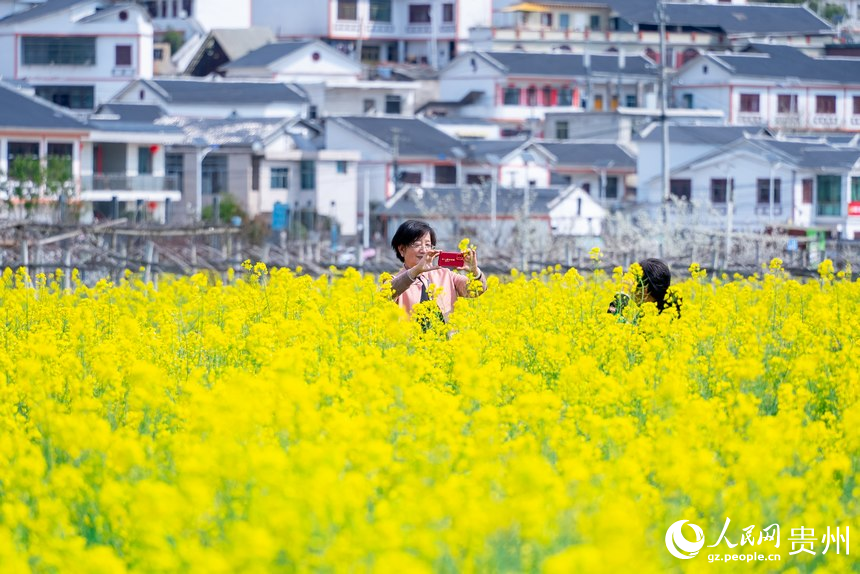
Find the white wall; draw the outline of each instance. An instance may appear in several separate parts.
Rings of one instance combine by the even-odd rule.
[[[459,100],[471,91],[479,90],[484,92],[484,100],[488,106],[494,104],[496,84],[504,79],[502,72],[478,56],[467,54],[460,57],[447,68],[440,73],[439,80],[439,98],[444,101],[455,101]]]
[[[247,28],[251,26],[251,12],[252,0],[196,0],[194,4],[194,17],[207,32],[215,28]],[[292,12],[292,6],[289,11]]]
[[[457,24],[457,37],[461,40],[467,40],[469,36],[469,30],[473,27],[484,27],[492,25],[493,15],[493,4],[492,0],[457,0],[455,8],[455,20]]]
[[[0,58],[0,75],[16,78],[25,78],[34,85],[75,85],[94,86],[94,105],[105,102],[130,81],[137,78],[151,78],[153,74],[153,28],[142,8],[131,8],[123,11],[127,16],[127,20],[121,20],[119,11],[111,11],[99,18],[82,24],[76,20],[93,14],[92,3],[83,5],[72,12],[62,11],[46,17],[7,26],[0,25],[0,53],[5,54],[6,58]],[[56,36],[87,35],[96,36],[96,61],[91,65],[24,65],[20,36],[49,35]],[[117,45],[130,45],[132,50],[131,67],[116,67],[115,50]],[[18,58],[17,67],[14,58],[16,40]]]
[[[328,34],[328,22],[329,4],[334,4],[329,0],[314,0],[299,2],[290,2],[289,9],[286,9],[284,0],[252,0],[252,25],[271,27],[277,37],[322,37]]]

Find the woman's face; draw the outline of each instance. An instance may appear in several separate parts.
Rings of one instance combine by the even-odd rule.
[[[407,269],[413,267],[423,258],[426,253],[434,248],[429,231],[408,245],[397,248],[405,261],[405,265]]]

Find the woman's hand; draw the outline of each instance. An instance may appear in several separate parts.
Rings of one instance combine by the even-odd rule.
[[[473,276],[477,278],[478,274],[477,254],[475,248],[472,248],[464,253],[464,267],[470,270]]]
[[[418,259],[418,263],[413,267],[408,270],[409,276],[412,280],[416,279],[422,273],[440,268],[440,266],[436,263],[438,254],[442,251],[436,250],[428,250],[422,257]]]

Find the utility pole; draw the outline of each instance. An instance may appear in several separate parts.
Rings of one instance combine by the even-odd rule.
[[[392,138],[392,155],[393,159],[392,164],[392,172],[393,190],[392,195],[397,193],[400,178],[399,175],[399,162],[398,164],[400,146],[401,128],[395,127],[391,128]]]
[[[733,221],[734,199],[734,178],[729,178],[727,181],[726,223],[725,256],[725,268],[726,270],[730,269],[730,257],[732,246],[732,229]]]
[[[669,161],[669,128],[667,118],[668,96],[668,88],[666,74],[667,47],[666,42],[666,19],[665,8],[663,0],[657,0],[657,4],[659,28],[659,57],[660,111],[662,137],[661,150],[661,193],[662,197],[661,206],[663,227],[662,234],[666,234],[667,220],[667,204],[670,198]],[[659,257],[664,257],[664,240],[661,236]]]
[[[529,248],[528,244],[529,240],[530,210],[529,200],[531,183],[527,176],[523,190],[523,221],[522,244],[522,266],[523,272],[527,272],[529,261]]]

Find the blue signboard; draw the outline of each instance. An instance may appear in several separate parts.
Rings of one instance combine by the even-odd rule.
[[[271,228],[275,231],[281,231],[286,229],[287,225],[289,206],[279,202],[275,202],[272,215],[272,221]]]

